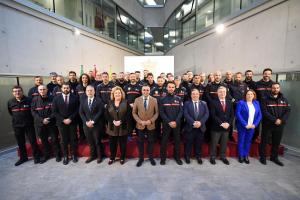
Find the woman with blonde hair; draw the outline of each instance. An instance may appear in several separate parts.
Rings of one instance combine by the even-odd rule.
[[[128,121],[130,113],[129,111],[129,107],[126,99],[125,98],[125,94],[121,87],[117,86],[112,89],[111,94],[111,99],[108,104],[106,108],[106,116],[108,123],[108,127],[107,132],[109,136],[110,150],[111,153],[109,163],[107,164],[111,165],[115,160],[118,146],[119,143],[121,155],[120,158],[120,163],[123,165],[125,162],[126,150],[128,130]]]

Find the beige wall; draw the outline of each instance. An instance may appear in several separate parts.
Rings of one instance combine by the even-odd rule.
[[[80,71],[80,65],[84,65],[85,70],[92,69],[94,64],[101,70],[109,70],[109,66],[112,66],[112,70],[117,72],[123,70],[124,62],[123,56],[139,55],[141,54],[123,46],[102,38],[81,29],[81,35],[74,35],[74,26],[71,25],[49,16],[20,5],[11,1],[1,1],[0,6],[0,73],[17,74],[31,74],[48,75],[50,71],[55,71],[61,74],[65,74],[70,70]]]
[[[170,50],[167,55],[175,55],[175,73],[181,73],[187,70],[210,72],[220,69],[224,71],[229,69],[235,71],[244,71],[249,68],[259,73],[266,67],[272,67],[276,72],[293,71],[300,71],[300,0],[292,0],[286,1],[274,0],[239,17],[232,20],[224,25],[231,25],[221,34],[214,33],[214,29],[186,41]],[[260,13],[257,12],[270,8]],[[276,6],[274,4],[284,2]],[[239,22],[237,21],[245,19]]]

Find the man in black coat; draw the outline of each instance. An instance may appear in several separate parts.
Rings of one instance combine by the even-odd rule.
[[[278,151],[281,140],[283,133],[284,128],[289,116],[290,112],[290,106],[287,99],[283,95],[280,91],[280,83],[273,83],[271,89],[271,94],[267,95],[262,102],[262,110],[263,114],[262,127],[261,141],[260,148],[260,162],[266,166],[266,146],[270,135],[272,139],[272,147],[271,156],[270,160],[276,164],[280,166],[285,166],[278,158]]]
[[[55,118],[52,112],[52,104],[53,96],[49,96],[48,93],[47,87],[43,85],[39,85],[38,88],[39,96],[34,97],[33,102],[32,100],[31,111],[32,115],[34,118],[34,123],[37,134],[41,140],[43,145],[44,155],[44,156],[41,160],[41,164],[46,162],[50,157],[51,147],[49,143],[48,138],[50,135],[54,150],[54,156],[56,157],[56,161],[59,162],[61,161],[61,153],[58,136],[58,131],[56,126],[55,125]]]
[[[62,94],[55,97],[53,101],[53,113],[56,119],[56,124],[58,128],[61,135],[61,142],[63,150],[63,157],[64,155],[63,164],[67,165],[69,160],[68,157],[68,145],[70,144],[72,151],[72,159],[74,163],[78,161],[77,154],[77,146],[76,127],[77,123],[76,120],[76,116],[78,113],[78,105],[79,107],[78,99],[77,97],[70,93],[70,86],[67,82],[62,85]]]
[[[210,161],[212,165],[216,164],[215,160],[216,156],[216,151],[217,145],[220,139],[220,157],[224,164],[229,165],[229,161],[226,158],[226,152],[229,130],[233,123],[233,119],[234,115],[233,106],[231,100],[227,99],[226,96],[227,88],[223,86],[220,86],[217,91],[218,99],[210,102],[211,119],[212,119],[211,129],[211,133],[210,156]]]
[[[18,86],[14,86],[12,89],[13,98],[9,100],[7,104],[9,113],[12,117],[12,124],[19,149],[20,153],[20,159],[14,165],[17,166],[29,160],[28,159],[26,148],[26,140],[25,135],[26,135],[31,145],[34,159],[34,163],[36,164],[40,162],[40,152],[37,145],[35,132],[33,124],[33,119],[31,113],[31,99],[23,95],[23,91],[22,87]]]
[[[83,122],[83,128],[89,144],[90,148],[90,157],[84,162],[89,163],[97,158],[97,163],[101,163],[102,161],[102,156],[104,152],[101,152],[101,149],[103,149],[101,141],[102,137],[101,136],[103,133],[101,129],[101,126],[102,120],[100,120],[100,117],[103,116],[104,110],[104,106],[100,98],[96,98],[95,95],[95,90],[93,86],[90,85],[86,87],[86,93],[87,97],[83,100],[81,101],[79,111],[80,116]]]

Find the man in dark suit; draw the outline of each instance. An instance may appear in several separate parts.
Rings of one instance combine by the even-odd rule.
[[[104,110],[104,105],[101,100],[100,98],[95,98],[95,90],[93,86],[90,85],[86,87],[86,93],[87,97],[80,103],[79,113],[84,125],[83,128],[89,144],[90,148],[90,157],[84,162],[89,163],[97,158],[97,163],[101,163],[102,162],[102,158],[101,145],[102,147],[101,138],[101,124],[102,120],[100,120],[100,117],[103,116]]]
[[[220,141],[220,157],[224,164],[229,165],[229,162],[226,158],[226,151],[229,131],[231,126],[232,126],[234,114],[233,107],[231,100],[230,100],[226,98],[227,88],[223,86],[220,86],[217,91],[218,99],[210,102],[210,108],[212,121],[211,132],[210,158],[211,165],[212,164],[216,164],[215,160],[216,156],[216,150],[219,139]]]
[[[58,128],[61,135],[61,142],[63,150],[63,156],[64,154],[63,163],[65,165],[67,165],[69,161],[68,156],[68,145],[70,144],[72,151],[72,159],[74,163],[78,161],[77,154],[77,146],[76,127],[77,123],[76,122],[76,116],[78,113],[78,105],[79,105],[77,97],[70,93],[70,86],[67,82],[62,85],[62,94],[56,96],[53,101],[53,112],[56,119],[56,124]]]
[[[202,164],[201,155],[201,148],[204,135],[204,133],[206,129],[205,123],[209,116],[209,111],[206,102],[200,100],[200,93],[198,89],[194,88],[191,92],[191,100],[185,102],[184,107],[184,115],[186,122],[184,129],[186,133],[185,158],[186,163],[189,164],[192,150],[193,144],[195,144],[195,154],[198,164]]]

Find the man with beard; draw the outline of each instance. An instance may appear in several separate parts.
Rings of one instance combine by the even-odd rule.
[[[62,86],[62,93],[54,98],[53,103],[53,109],[52,111],[56,119],[56,124],[59,130],[60,134],[61,142],[63,150],[63,165],[67,165],[69,161],[68,154],[69,156],[68,146],[70,145],[72,152],[72,159],[75,164],[78,160],[77,153],[77,146],[76,127],[77,123],[76,121],[76,117],[78,113],[78,105],[79,107],[78,99],[76,96],[70,93],[70,87],[68,83],[64,83]]]
[[[161,145],[161,159],[160,163],[161,165],[165,165],[166,159],[166,155],[168,140],[171,133],[173,132],[174,144],[174,158],[176,162],[179,166],[183,164],[180,158],[180,129],[181,121],[183,114],[183,107],[182,103],[181,98],[175,95],[175,86],[174,82],[169,82],[167,85],[167,96],[162,99],[161,98],[160,107],[160,115],[162,119],[163,123],[163,131]]]
[[[69,71],[68,77],[69,75],[69,80],[68,82],[70,86],[70,90],[71,94],[75,94],[76,92],[76,88],[78,84],[76,73],[77,72],[71,71]]]
[[[253,71],[251,70],[246,70],[245,74],[245,78],[244,83],[245,83],[247,84],[249,89],[251,89],[255,91],[256,89],[256,83],[257,82],[253,81]]]
[[[262,102],[263,121],[262,122],[262,131],[260,149],[260,162],[266,166],[266,146],[269,142],[268,141],[270,135],[272,139],[272,147],[270,160],[276,164],[280,166],[285,166],[278,158],[278,151],[279,147],[282,137],[284,128],[289,116],[290,112],[290,106],[288,101],[280,91],[280,83],[273,83],[271,87],[271,94],[265,96]]]
[[[147,76],[147,86],[148,84],[151,90],[155,87],[156,87],[156,83],[155,83],[153,74],[152,73],[148,73]]]
[[[186,73],[184,73],[182,77],[182,86],[186,88],[187,92],[188,91],[190,83],[189,82],[188,74]]]
[[[200,75],[196,74],[194,76],[193,82],[190,86],[188,92],[189,100],[191,97],[191,92],[193,89],[197,89],[200,93],[200,100],[203,100],[205,89],[205,86],[201,84],[201,79]]]
[[[223,82],[226,83],[228,87],[234,83],[233,75],[231,71],[227,71],[225,75],[225,78]]]
[[[62,93],[61,89],[62,85],[64,82],[64,77],[60,75],[58,76],[57,76],[56,80],[57,84],[58,85],[54,88],[52,94],[53,92],[53,96],[54,96],[58,95]]]
[[[125,85],[129,84],[128,83],[125,79],[125,75],[124,72],[120,72],[118,75],[118,78],[116,82],[116,86],[118,86],[122,88],[124,90]]]

